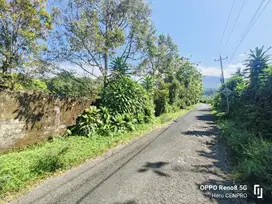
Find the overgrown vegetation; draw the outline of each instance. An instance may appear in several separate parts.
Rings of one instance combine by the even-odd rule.
[[[247,60],[246,61],[246,68],[243,73],[239,69],[237,73],[226,82],[225,86],[233,92],[229,98],[230,106],[229,112],[225,114],[226,106],[226,98],[219,91],[217,94],[214,101],[214,107],[221,116],[218,122],[224,137],[233,152],[235,169],[234,170],[235,177],[243,182],[248,183],[250,188],[257,183],[261,185],[264,189],[265,198],[264,202],[271,203],[272,199],[271,195],[272,175],[272,109],[272,75],[269,55],[264,47],[251,50]],[[222,92],[224,87],[220,87]]]
[[[214,96],[207,96],[203,95],[200,100],[201,103],[212,104],[213,102]]]
[[[100,95],[100,103],[98,103],[98,107],[95,106],[85,110],[77,119],[77,123],[69,129],[68,134],[73,135],[75,134],[90,137],[94,134],[99,134],[107,136],[112,135],[118,132],[125,132],[133,130],[136,124],[142,124],[151,122],[155,116],[158,116],[164,113],[177,111],[181,109],[197,103],[199,100],[201,92],[201,76],[193,64],[192,64],[187,61],[181,61],[181,59],[173,59],[181,64],[176,69],[170,66],[168,72],[163,78],[160,72],[144,79],[141,84],[131,78],[128,73],[128,65],[124,62],[123,58],[117,58],[113,63],[112,67],[114,67],[113,73],[106,81]],[[187,66],[183,66],[185,62]],[[187,95],[188,91],[191,95]]]
[[[186,110],[181,110],[174,113],[167,113],[155,118],[152,122],[143,124],[138,124],[134,126],[134,130],[126,133],[122,132],[113,134],[112,137],[101,136],[100,134],[92,134],[91,138],[84,136],[54,137],[52,141],[42,143],[17,151],[1,155],[0,156],[0,198],[5,195],[13,194],[21,190],[27,186],[31,185],[39,180],[47,177],[63,170],[65,170],[82,163],[86,160],[100,155],[108,149],[113,147],[121,143],[124,143],[135,137],[143,135],[152,130],[189,111],[191,107]]]

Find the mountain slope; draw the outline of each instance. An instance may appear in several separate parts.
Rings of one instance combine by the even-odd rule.
[[[204,89],[214,89],[218,88],[221,82],[220,79],[220,77],[214,76],[203,76],[203,85]]]

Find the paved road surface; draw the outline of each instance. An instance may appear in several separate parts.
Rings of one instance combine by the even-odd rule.
[[[195,110],[180,118],[167,127],[156,131],[148,135],[125,147],[120,151],[105,159],[101,157],[94,161],[90,161],[76,169],[71,170],[65,174],[48,180],[26,195],[13,202],[19,204],[77,204],[81,203],[92,204],[157,204],[161,203],[170,204],[234,203],[229,200],[221,200],[211,199],[209,192],[200,191],[199,185],[212,183],[215,184],[228,183],[226,159],[225,150],[217,139],[218,132],[214,125],[213,118],[210,114],[209,106],[202,104]]]

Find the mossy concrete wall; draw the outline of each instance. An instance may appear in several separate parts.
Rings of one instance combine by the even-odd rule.
[[[77,116],[86,108],[90,106],[93,101],[91,100],[84,100],[69,98],[61,98],[56,96],[43,94],[36,92],[14,92],[6,90],[0,90],[0,152],[2,152],[12,148],[19,148],[45,140],[55,135],[63,135],[68,125],[69,126],[75,124]]]

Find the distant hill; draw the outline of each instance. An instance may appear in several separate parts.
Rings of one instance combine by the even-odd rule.
[[[207,89],[217,89],[219,86],[221,82],[220,79],[220,77],[214,76],[203,76],[203,84],[204,90]]]

